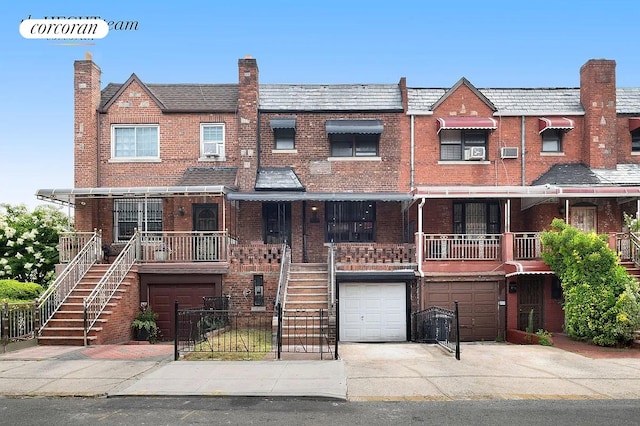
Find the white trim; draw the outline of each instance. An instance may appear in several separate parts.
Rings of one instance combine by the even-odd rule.
[[[544,151],[543,151],[541,151],[540,154],[540,156],[554,157],[560,157],[565,156],[565,153],[563,152]]]
[[[221,161],[225,158],[226,138],[226,130],[225,123],[215,122],[200,122],[200,159],[204,159],[212,161]],[[208,143],[222,145],[218,147],[218,157],[208,157],[205,155],[204,144],[205,144],[204,137],[204,127],[220,127],[222,130],[222,141],[216,141],[218,142],[211,141],[205,142]]]
[[[271,152],[273,154],[297,154],[299,150],[295,149],[272,149]]]
[[[114,161],[114,162],[145,161],[159,161],[161,157],[160,154],[160,125],[157,123],[139,123],[135,124],[123,123],[112,123],[111,126],[110,146],[111,152],[111,156],[109,162]],[[116,157],[116,151],[115,130],[119,128],[155,128],[157,131],[157,156],[136,157],[138,156],[130,157]]]

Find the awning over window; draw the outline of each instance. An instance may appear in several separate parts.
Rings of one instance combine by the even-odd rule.
[[[495,119],[487,117],[447,117],[445,118],[437,118],[438,122],[438,132],[444,129],[477,129],[492,130],[497,128],[497,122]]]
[[[407,193],[387,192],[365,193],[356,193],[342,192],[338,193],[332,192],[311,192],[289,191],[258,191],[254,192],[235,192],[227,194],[228,200],[251,201],[328,201],[381,201],[398,202],[409,201],[413,198]]]
[[[383,130],[383,123],[379,120],[326,120],[326,130],[327,134],[381,134]]]
[[[637,118],[629,118],[629,131],[632,132],[638,129],[640,129],[640,117],[635,117]]]
[[[270,120],[270,126],[272,130],[277,129],[295,129],[296,127],[296,118],[275,118]]]
[[[550,129],[554,129],[569,130],[575,128],[575,122],[570,119],[562,117],[553,117],[549,118],[539,117],[539,133],[541,133],[545,130]]]
[[[549,269],[549,266],[542,261],[532,260],[534,261],[509,261],[504,264],[505,277],[509,277],[517,275],[539,275],[554,274],[554,272]]]

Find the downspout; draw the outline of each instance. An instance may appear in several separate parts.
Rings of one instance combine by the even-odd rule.
[[[521,116],[521,186],[526,186],[525,169],[525,115]]]
[[[423,254],[423,246],[424,242],[423,233],[423,215],[422,217],[423,212],[422,209],[427,199],[423,198],[422,199],[418,206],[418,244],[417,255],[418,271],[421,277],[425,276],[422,266]]]
[[[414,148],[415,150],[414,123],[414,115],[411,115],[410,118],[410,188],[413,189],[414,185],[415,161],[415,153]]]

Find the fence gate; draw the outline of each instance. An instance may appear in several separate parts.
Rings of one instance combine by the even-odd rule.
[[[326,357],[337,359],[337,348],[335,316],[331,317],[328,309],[317,309],[283,310],[279,303],[276,309],[278,316],[278,359],[281,352],[294,353],[319,353],[322,360]]]
[[[460,360],[459,320],[458,319],[458,302],[455,302],[455,311],[439,307],[433,306],[419,312],[414,313],[412,317],[412,340],[417,342],[436,343],[448,350],[455,353],[456,359]]]

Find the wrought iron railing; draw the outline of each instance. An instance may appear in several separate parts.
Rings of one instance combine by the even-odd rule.
[[[278,324],[277,340],[278,346],[278,359],[281,359],[281,352],[300,353],[312,353],[320,355],[320,359],[324,359],[326,356],[337,359],[337,344],[335,323],[330,322],[330,312],[326,309],[309,309],[283,310],[281,305],[277,305],[276,310],[279,319]]]
[[[29,340],[35,338],[36,330],[36,302],[31,302],[13,303],[3,302],[0,306],[0,340],[4,346],[14,342]]]
[[[136,251],[139,238],[137,231],[128,242],[92,291],[84,300],[84,317],[85,321],[84,328],[85,346],[88,332],[93,326],[116,291],[136,261],[137,255]]]
[[[513,233],[513,242],[514,246],[513,249],[514,259],[519,260],[524,260],[541,259],[541,232],[525,232],[523,233]]]
[[[501,235],[497,234],[424,234],[424,260],[501,260]]]
[[[446,309],[441,307],[433,306],[421,311],[412,314],[413,319],[412,323],[413,335],[412,339],[417,342],[436,343],[448,350],[455,353],[456,359],[460,359],[459,321],[458,308],[458,302],[455,302],[455,306],[454,310]]]
[[[226,231],[195,231],[191,232],[169,231],[158,232],[144,231],[140,233],[140,262],[223,262],[227,260],[227,244],[233,244],[236,240],[229,239]]]
[[[85,245],[81,248],[76,256],[71,260],[63,271],[38,299],[37,304],[40,322],[39,327],[41,329],[45,326],[64,301],[77,285],[86,273],[97,260],[102,258],[102,240],[100,232],[95,232]]]

